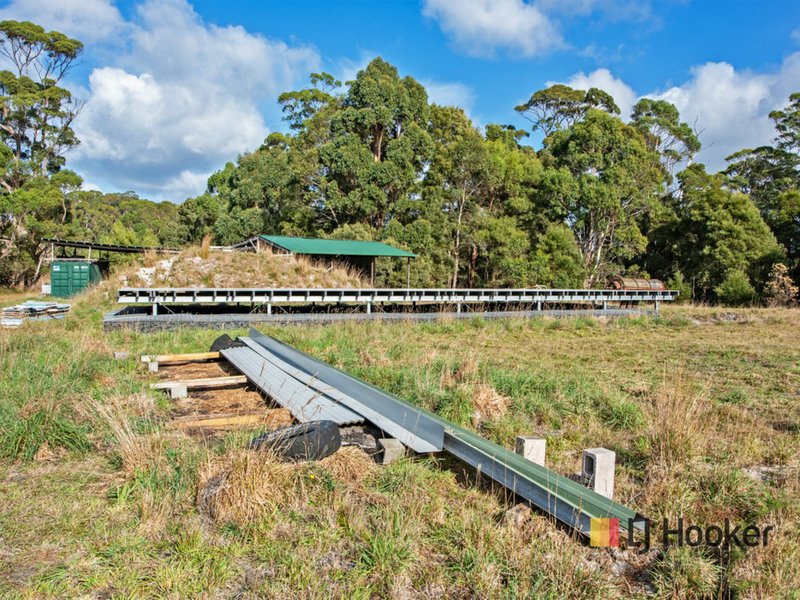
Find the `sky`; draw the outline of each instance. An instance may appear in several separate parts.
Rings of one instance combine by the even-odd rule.
[[[713,171],[725,168],[725,157],[740,149],[769,143],[775,134],[768,113],[787,104],[789,94],[800,91],[800,1],[580,0],[263,1],[247,0],[11,0],[0,4],[0,19],[29,20],[75,37],[86,44],[82,61],[64,84],[86,104],[73,127],[82,143],[67,155],[67,165],[84,177],[84,187],[109,192],[132,191],[147,199],[181,202],[204,191],[208,176],[242,153],[255,150],[270,131],[286,131],[277,98],[280,93],[306,86],[310,72],[326,71],[346,82],[377,55],[425,85],[432,102],[462,106],[479,127],[493,122],[528,128],[530,124],[512,109],[536,91],[556,82],[580,88],[599,87],[612,94],[626,119],[638,97],[667,99],[678,107],[683,120],[699,131],[703,148],[697,158]],[[536,148],[540,141],[534,135],[527,141]]]

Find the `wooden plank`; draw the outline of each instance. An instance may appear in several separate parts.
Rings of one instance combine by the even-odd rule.
[[[254,412],[254,411],[239,413],[225,413],[206,415],[193,415],[175,418],[171,421],[171,425],[178,427],[210,427],[243,426],[258,425],[270,420],[271,418],[270,414],[263,411]]]
[[[174,354],[156,355],[141,355],[141,362],[145,363],[154,362],[167,364],[168,363],[177,363],[196,362],[220,359],[220,352],[204,352],[202,353]]]
[[[170,381],[151,384],[151,389],[170,389],[176,386],[181,386],[187,389],[227,387],[228,386],[246,384],[248,380],[244,375],[230,376],[210,378],[205,378],[185,380]]]

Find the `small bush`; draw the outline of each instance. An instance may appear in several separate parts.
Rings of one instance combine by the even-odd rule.
[[[787,307],[794,306],[798,300],[798,287],[790,277],[786,265],[777,262],[772,268],[769,280],[764,291],[765,298],[768,306],[773,307]]]
[[[718,301],[723,304],[733,306],[742,306],[750,304],[755,300],[756,293],[746,274],[739,270],[733,270],[728,273],[725,279],[720,285],[715,288],[715,293]]]
[[[684,276],[680,271],[676,271],[672,277],[666,283],[668,289],[679,291],[679,296],[675,302],[681,304],[690,302],[693,297],[693,293],[691,284],[685,280]]]

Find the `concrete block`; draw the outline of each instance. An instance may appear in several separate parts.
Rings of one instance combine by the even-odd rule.
[[[152,373],[154,373],[158,372],[159,368],[159,363],[155,361],[154,361],[146,363],[148,364],[148,371]]]
[[[383,450],[383,454],[381,463],[385,465],[401,458],[405,455],[406,448],[400,441],[393,438],[380,438],[378,441],[379,445]]]
[[[613,499],[615,469],[615,452],[604,448],[591,448],[584,450],[582,464],[582,476],[589,482],[589,486],[596,492],[610,499]]]
[[[526,436],[518,436],[516,439],[515,452],[528,460],[541,466],[545,466],[546,444],[546,439]]]
[[[188,393],[186,385],[174,384],[169,389],[171,399],[175,399],[186,398],[188,395]]]
[[[130,357],[130,353],[125,351],[115,351],[113,354],[115,360],[126,360]]]

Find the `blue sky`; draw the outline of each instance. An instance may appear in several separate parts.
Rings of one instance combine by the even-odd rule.
[[[283,129],[276,95],[305,84],[309,72],[324,70],[346,80],[378,54],[426,85],[433,101],[463,106],[478,125],[496,122],[528,126],[512,109],[536,90],[554,82],[606,88],[626,113],[638,97],[646,96],[665,98],[678,106],[684,119],[698,128],[704,148],[699,156],[712,170],[724,167],[724,157],[737,149],[769,142],[773,134],[768,112],[785,104],[789,93],[800,90],[800,2],[735,2],[596,0],[435,0],[380,2],[153,0],[11,0],[0,7],[0,18],[29,19],[82,40],[86,45],[85,59],[66,84],[87,103],[75,126],[82,144],[68,156],[68,165],[83,175],[87,186],[108,191],[134,190],[145,198],[179,201],[202,192],[208,175],[238,154],[256,148],[268,132]]]

